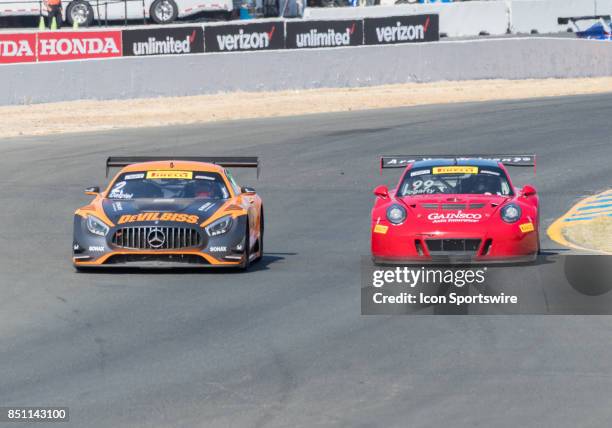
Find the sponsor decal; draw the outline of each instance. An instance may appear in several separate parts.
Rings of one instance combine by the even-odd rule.
[[[483,174],[487,174],[491,175],[500,176],[500,173],[498,172],[486,170],[480,170],[480,173]]]
[[[200,179],[214,181],[216,180],[216,178],[211,176],[201,175],[197,175],[193,178],[198,179]]]
[[[145,175],[144,173],[139,173],[137,174],[131,174],[125,175],[124,180],[141,179],[142,179],[146,176]]]
[[[122,33],[123,49],[123,56],[129,56],[166,55],[174,55],[196,53],[200,53],[204,52],[204,35],[202,27],[177,27],[131,30],[124,30]]]
[[[227,252],[227,247],[225,246],[211,246],[209,249],[210,252]]]
[[[146,175],[146,179],[192,179],[193,173],[190,171],[148,171]]]
[[[478,174],[478,167],[466,166],[450,166],[446,167],[433,167],[433,174]]]
[[[519,225],[521,232],[526,233],[533,232],[535,229],[533,223],[529,222],[530,223],[526,223]]]
[[[284,25],[282,21],[275,21],[271,22],[247,24],[241,25],[225,25],[215,26],[213,25],[204,27],[205,49],[206,52],[225,52],[276,49],[283,49],[285,36],[284,33]]]
[[[203,212],[205,212],[211,209],[215,204],[210,202],[207,202],[198,208],[198,211]]]
[[[0,63],[11,63],[36,62],[36,33],[29,33],[27,34],[0,34]]]
[[[126,181],[121,181],[116,183],[113,187],[113,188],[109,194],[109,198],[114,199],[128,199],[128,200],[133,198],[133,194],[131,193],[124,193],[123,188],[127,185]]]
[[[168,213],[150,212],[133,215],[122,215],[118,220],[117,224],[122,224],[136,222],[161,221],[178,222],[183,222],[193,224],[197,223],[199,219],[197,215],[192,215],[180,213]]]
[[[288,21],[286,25],[286,48],[291,49],[332,47],[353,46],[363,45],[363,24],[361,20],[345,20],[343,21]]]
[[[477,213],[465,213],[460,210],[453,213],[432,213],[427,216],[427,219],[433,223],[461,223],[465,222],[470,223],[474,223],[478,222],[482,219],[482,215]]]
[[[91,252],[104,252],[105,250],[103,246],[89,246],[88,251]]]
[[[408,165],[409,163],[413,163],[417,161],[416,159],[400,159],[394,158],[392,159],[383,159],[385,167],[386,166],[391,166]]]
[[[410,176],[412,177],[422,175],[430,174],[430,170],[428,169],[424,170],[419,170],[411,172]]]
[[[374,233],[385,234],[386,234],[388,230],[388,226],[379,224],[376,224],[374,228]]]
[[[73,32],[69,31],[53,32],[44,32],[38,33],[38,61],[51,61],[77,59],[120,57],[122,54],[122,49],[121,30],[114,31],[91,31]]]
[[[113,211],[116,212],[122,211],[123,209],[121,202],[114,202],[112,205]]]
[[[438,15],[409,15],[403,16],[376,18],[368,18],[364,19],[364,39],[366,45],[381,44],[408,43],[435,41],[439,40],[439,19]]]

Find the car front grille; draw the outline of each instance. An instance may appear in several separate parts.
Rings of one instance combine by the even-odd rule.
[[[144,267],[170,267],[183,266],[187,267],[195,265],[200,266],[209,265],[206,259],[194,254],[116,254],[110,257],[105,263],[107,265],[123,265],[127,267],[133,266]]]
[[[444,203],[446,204],[442,204],[442,209],[445,210],[459,210],[466,209],[466,204],[462,203]]]
[[[481,209],[486,205],[483,203],[472,203],[468,205],[461,203],[445,203],[441,204],[433,203],[424,203],[421,205],[423,209],[436,209],[451,210],[474,209]]]
[[[480,246],[481,240],[479,239],[428,239],[425,240],[428,250],[432,255],[437,254],[470,254],[475,255]]]
[[[201,233],[194,228],[184,227],[137,226],[121,228],[114,232],[111,242],[114,246],[127,249],[148,250],[164,250],[183,249],[199,247],[203,244],[203,239]]]

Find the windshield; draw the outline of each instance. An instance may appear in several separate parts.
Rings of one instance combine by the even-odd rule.
[[[442,167],[423,168],[411,170],[406,174],[398,192],[398,196],[430,195],[435,194],[471,194],[512,196],[512,190],[503,170],[493,167],[459,166],[440,166]]]
[[[179,198],[198,199],[228,199],[230,194],[222,178],[218,173],[191,171],[147,171],[145,172],[132,172],[121,174],[113,184],[107,196],[110,199],[124,200],[139,199],[175,199]]]

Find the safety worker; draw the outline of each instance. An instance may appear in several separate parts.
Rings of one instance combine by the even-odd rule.
[[[52,23],[54,18],[55,18],[57,29],[61,29],[62,17],[62,7],[61,0],[44,0],[48,14],[48,24],[49,28],[52,28]]]

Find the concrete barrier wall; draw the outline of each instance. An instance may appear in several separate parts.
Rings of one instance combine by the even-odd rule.
[[[330,8],[310,8],[305,10],[304,19],[350,19],[357,18],[436,13],[440,15],[440,32],[450,37],[472,36],[485,32],[492,35],[501,35],[507,32],[509,23],[508,12],[506,1],[472,1],[468,2],[420,4],[388,6]]]
[[[569,39],[542,38],[513,38],[466,41],[452,41],[416,44],[288,51],[273,51],[138,58],[126,58],[49,63],[6,65],[0,67],[0,104],[37,103],[84,99],[118,99],[167,96],[180,96],[235,91],[289,90],[328,87],[352,87],[411,82],[427,82],[444,80],[553,78],[607,76],[612,75],[612,42]]]
[[[529,33],[534,30],[542,34],[566,31],[569,25],[558,25],[557,17],[581,16],[597,14],[612,14],[612,0],[492,0],[449,3],[444,3],[336,8],[307,8],[304,15],[305,19],[334,19],[379,16],[389,16],[407,14],[440,13],[440,31],[451,37],[474,36],[484,32],[494,36],[504,34],[509,30],[514,33]]]

